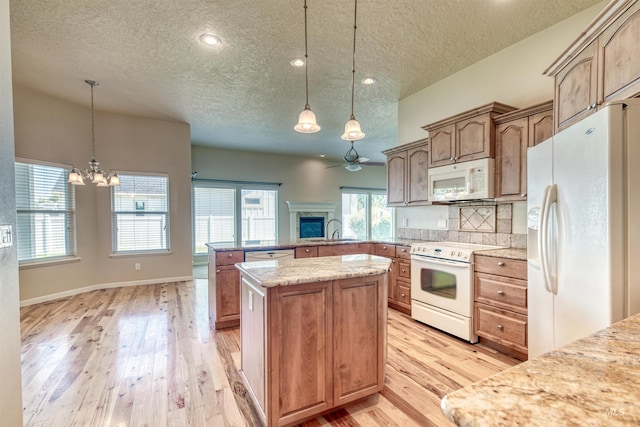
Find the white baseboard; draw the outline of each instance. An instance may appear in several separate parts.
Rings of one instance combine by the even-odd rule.
[[[183,277],[151,279],[133,281],[123,282],[117,282],[93,285],[52,294],[20,301],[20,307],[23,307],[31,305],[50,301],[71,296],[102,289],[107,289],[120,287],[124,287],[162,283],[194,280],[193,276],[183,276]]]

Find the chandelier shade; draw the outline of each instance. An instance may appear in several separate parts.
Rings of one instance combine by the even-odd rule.
[[[100,84],[96,81],[90,80],[84,80],[91,88],[91,126],[92,156],[88,168],[82,171],[73,166],[68,176],[67,182],[73,185],[85,185],[84,180],[86,178],[92,183],[100,187],[116,186],[120,185],[120,181],[116,171],[111,171],[107,176],[103,170],[99,168],[99,162],[96,161],[95,150],[95,142],[94,97],[94,87]]]
[[[301,133],[317,133],[321,128],[318,124],[315,115],[311,109],[309,103],[308,74],[308,58],[307,15],[307,2],[304,0],[304,16],[305,50],[305,58],[304,62],[305,72],[305,87],[306,101],[304,110],[300,113],[298,123],[294,126],[294,130]]]

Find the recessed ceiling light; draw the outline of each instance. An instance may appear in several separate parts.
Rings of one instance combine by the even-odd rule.
[[[305,60],[302,58],[295,58],[290,61],[290,64],[295,67],[303,67],[305,64]]]
[[[222,39],[214,34],[210,33],[204,33],[200,35],[199,40],[204,44],[211,46],[218,46],[222,44]]]
[[[376,83],[376,79],[373,77],[366,77],[361,80],[361,83],[367,85],[371,85]]]
[[[323,158],[326,156],[323,154],[318,155],[322,158]]]

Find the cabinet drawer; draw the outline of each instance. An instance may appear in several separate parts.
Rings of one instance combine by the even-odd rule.
[[[411,306],[411,287],[409,282],[402,280],[398,280],[396,283],[396,302],[401,305],[410,308]]]
[[[478,255],[474,255],[474,271],[516,278],[526,280],[527,278],[527,265],[526,261]]]
[[[523,280],[506,277],[491,275],[484,273],[475,273],[475,300],[484,303],[508,310],[513,310],[523,314],[527,314],[527,282]]]
[[[306,247],[296,247],[295,250],[295,258],[300,258],[317,257],[318,255],[318,247],[316,246],[308,246]]]
[[[474,332],[479,336],[489,339],[509,347],[516,348],[521,351],[527,352],[527,317],[515,313],[493,308],[476,302],[475,309]]]
[[[216,266],[227,265],[231,265],[236,263],[240,263],[244,261],[244,251],[221,251],[216,253]]]
[[[375,255],[380,256],[388,257],[391,258],[396,257],[396,246],[392,244],[387,244],[375,243],[374,246]]]
[[[397,270],[398,277],[411,280],[411,275],[410,262],[408,262],[404,260],[399,260],[398,263],[398,272]]]
[[[410,260],[410,246],[396,246],[395,255],[398,259],[399,258]]]

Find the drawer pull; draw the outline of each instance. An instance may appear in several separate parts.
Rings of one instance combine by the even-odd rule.
[[[392,260],[392,263],[396,263],[396,260]]]
[[[497,325],[497,329],[499,330],[503,330],[504,329],[503,325]]]
[[[228,255],[228,258],[232,258],[233,256],[232,252],[231,254],[230,252]]]
[[[218,269],[217,268],[216,273],[220,273],[221,271],[222,270]]]
[[[401,249],[401,252],[406,252],[406,249],[402,248],[404,249]]]
[[[406,295],[407,294],[401,293],[401,297],[403,297],[403,299]]]
[[[311,251],[307,248],[306,250],[305,248],[305,252],[308,253]]]
[[[404,268],[400,271],[403,273],[407,272],[406,271]]]
[[[496,264],[500,267],[504,267],[505,265],[505,263],[501,261],[500,261]]]
[[[387,250],[387,247],[385,246],[382,247],[383,250]]]
[[[504,291],[500,290],[499,291],[498,289],[497,294],[501,296],[504,295]]]

